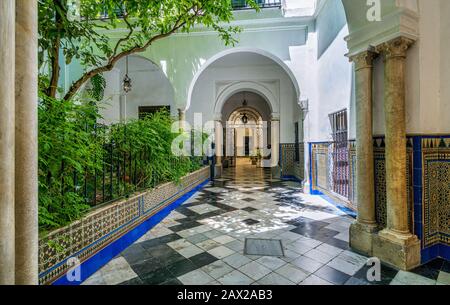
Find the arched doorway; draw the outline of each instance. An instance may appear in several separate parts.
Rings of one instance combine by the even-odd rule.
[[[224,132],[223,131],[224,167],[233,167],[245,163],[250,163],[256,167],[270,167],[270,146],[271,136],[270,123],[271,111],[269,106],[263,97],[256,93],[247,91],[244,91],[233,94],[225,103],[222,109],[222,113]]]

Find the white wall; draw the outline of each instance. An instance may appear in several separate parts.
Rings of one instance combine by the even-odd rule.
[[[450,78],[450,63],[446,56],[450,45],[450,0],[419,0],[419,27],[420,37],[410,49],[407,54],[406,77],[406,117],[407,133],[411,135],[418,134],[450,134],[450,122],[449,118],[450,108],[450,92],[449,88]],[[384,64],[382,59],[378,58],[375,62],[374,67],[374,135],[384,135],[385,131],[384,122]]]
[[[137,56],[129,56],[129,72],[128,74],[132,81],[132,90],[126,95],[126,114],[122,113],[128,119],[138,119],[138,106],[170,106],[172,116],[177,116],[177,110],[174,101],[174,91],[169,81],[159,67],[144,58]],[[104,105],[105,109],[100,112],[104,118],[105,123],[115,123],[119,122],[121,118],[121,104],[125,100],[123,97],[122,84],[126,71],[126,62],[123,58],[116,66],[114,70],[105,74],[107,85],[105,89]]]
[[[296,101],[296,94],[291,80],[284,70],[280,66],[273,64],[274,65],[253,66],[217,67],[209,67],[203,72],[194,88],[191,105],[186,114],[186,119],[193,124],[194,113],[203,113],[203,122],[209,121],[214,119],[214,111],[216,100],[216,90],[217,84],[221,82],[244,81],[279,81],[279,89],[273,92],[279,101],[278,110],[274,110],[275,113],[279,111],[280,115],[281,130],[280,139],[281,143],[294,143],[294,124],[299,114],[299,107]]]
[[[348,34],[348,29],[345,23],[345,17],[342,4],[339,0],[329,0],[322,8],[316,22],[315,31],[310,33],[307,45],[297,49],[291,63],[295,66],[296,74],[300,75],[300,80],[302,95],[309,100],[308,111],[305,119],[304,134],[305,142],[316,142],[331,141],[331,127],[328,115],[347,108],[349,116],[349,138],[353,138],[355,133],[354,106],[353,72],[352,65],[346,56],[348,52],[347,45],[344,39]]]

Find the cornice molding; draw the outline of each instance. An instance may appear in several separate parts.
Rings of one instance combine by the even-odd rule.
[[[363,27],[353,32],[345,38],[348,46],[349,52],[346,56],[351,57],[364,51],[399,37],[404,37],[416,41],[419,37],[419,15],[414,11],[403,8],[398,8],[397,10],[388,15],[384,16],[381,22],[372,22]]]

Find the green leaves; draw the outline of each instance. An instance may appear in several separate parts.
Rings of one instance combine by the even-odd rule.
[[[171,149],[172,142],[178,135],[171,132],[173,121],[167,112],[159,112],[141,120],[132,121],[126,124],[118,124],[110,126],[96,127],[98,117],[96,104],[79,100],[71,101],[52,99],[42,95],[42,101],[39,106],[39,222],[40,230],[49,230],[63,226],[81,217],[89,210],[95,194],[102,194],[102,178],[107,179],[107,186],[113,186],[113,195],[108,201],[126,197],[136,191],[154,187],[162,182],[177,181],[188,173],[200,168],[201,156],[192,160],[188,157],[178,157],[173,155]]]
[[[235,35],[241,30],[237,27],[231,27],[226,24],[233,20],[232,0],[79,0],[80,6],[80,15],[79,19],[67,18],[71,15],[68,4],[68,0],[39,0],[39,61],[40,67],[45,66],[49,69],[40,69],[42,74],[49,75],[58,83],[60,66],[58,55],[61,49],[67,66],[75,60],[83,66],[86,72],[80,79],[74,82],[64,99],[71,99],[80,88],[92,77],[100,73],[111,70],[115,63],[121,58],[130,54],[143,51],[155,41],[166,37],[178,31],[187,32],[199,25],[215,30],[226,45],[233,45],[237,42]],[[109,38],[113,30],[123,33],[121,37],[114,39]],[[258,11],[258,6],[254,0],[243,0]],[[44,91],[55,93],[47,88],[40,88]]]

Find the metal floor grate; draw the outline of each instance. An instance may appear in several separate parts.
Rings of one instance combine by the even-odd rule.
[[[244,255],[271,256],[275,256],[280,257],[284,256],[284,252],[281,240],[269,239],[263,239],[245,238]]]

